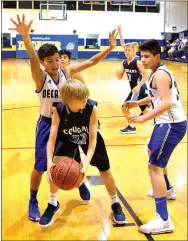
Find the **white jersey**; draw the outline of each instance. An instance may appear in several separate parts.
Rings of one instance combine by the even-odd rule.
[[[176,82],[174,79],[174,78],[170,71],[163,65],[160,65],[154,73],[152,73],[149,79],[147,84],[149,91],[149,93],[152,99],[152,105],[154,109],[160,102],[161,102],[159,94],[157,90],[152,88],[152,81],[155,74],[157,70],[162,70],[169,74],[171,81],[170,91],[171,101],[172,106],[170,110],[167,111],[154,119],[156,124],[167,123],[177,123],[182,122],[186,120],[185,114],[182,106],[180,97]]]
[[[63,71],[61,70],[59,70],[58,75],[59,75],[58,82],[57,84],[49,74],[45,72],[46,73],[44,83],[42,88],[39,93],[36,91],[37,95],[38,94],[40,102],[40,114],[43,116],[47,117],[51,117],[52,109],[53,102],[61,102],[59,90],[63,85],[66,81],[66,77]]]

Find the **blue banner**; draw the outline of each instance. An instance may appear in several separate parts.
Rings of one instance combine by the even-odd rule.
[[[38,50],[43,44],[48,43],[54,44],[58,49],[58,50],[62,50],[61,49],[70,51],[72,54],[72,58],[78,58],[78,35],[54,35],[34,34],[30,35],[31,40],[37,53]],[[21,35],[16,35],[16,58],[29,58],[29,57],[26,51],[24,43]]]

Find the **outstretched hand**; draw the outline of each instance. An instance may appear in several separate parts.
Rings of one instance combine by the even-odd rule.
[[[142,116],[141,116],[137,114],[132,114],[129,116],[129,120],[130,120],[134,123],[144,123],[145,121],[143,114]]]
[[[113,31],[109,33],[109,40],[110,46],[113,50],[116,46],[116,38],[118,34],[116,31],[116,29],[113,30]]]
[[[117,25],[117,29],[118,33],[122,31],[121,25]]]
[[[33,21],[31,20],[28,25],[25,22],[25,14],[22,15],[22,20],[21,20],[19,15],[17,13],[17,22],[15,21],[11,18],[10,17],[11,22],[15,25],[15,28],[9,28],[9,30],[13,30],[17,31],[21,36],[22,34],[22,37],[28,34],[29,32]]]

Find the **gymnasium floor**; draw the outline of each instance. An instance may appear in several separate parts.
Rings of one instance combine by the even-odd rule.
[[[87,173],[87,183],[92,197],[89,205],[82,205],[77,189],[67,192],[59,191],[59,199],[62,211],[56,216],[54,224],[47,228],[42,228],[37,224],[28,220],[27,214],[29,195],[30,175],[33,168],[34,158],[34,147],[36,122],[39,114],[39,105],[38,98],[34,92],[35,86],[32,80],[29,66],[26,60],[7,59],[2,61],[2,187],[2,240],[187,240],[187,134],[174,152],[168,166],[169,177],[177,195],[177,201],[168,201],[169,212],[176,229],[172,234],[157,235],[151,236],[140,233],[138,227],[142,223],[146,222],[153,218],[155,211],[154,201],[147,194],[147,190],[151,188],[149,176],[147,169],[147,146],[153,127],[152,121],[137,126],[137,134],[127,135],[121,135],[118,131],[126,125],[121,109],[121,105],[129,91],[128,80],[116,80],[115,72],[120,66],[122,61],[115,61],[105,60],[96,66],[84,71],[84,77],[91,93],[91,98],[99,102],[99,118],[111,163],[111,169],[115,179],[122,206],[127,218],[127,225],[122,227],[113,226],[110,216],[110,200],[104,186],[101,182],[97,169],[90,166]],[[173,73],[177,81],[184,109],[187,116],[187,64],[165,61],[166,65]],[[41,213],[43,213],[47,205],[49,193],[48,184],[44,173],[38,196]],[[138,112],[139,108],[133,111]]]

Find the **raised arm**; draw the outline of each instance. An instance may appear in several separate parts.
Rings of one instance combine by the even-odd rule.
[[[47,173],[49,181],[51,181],[52,180],[50,170],[52,165],[54,152],[55,144],[57,136],[59,124],[60,120],[56,109],[57,108],[53,107],[52,112],[52,122],[51,126],[49,139],[47,145]]]
[[[15,28],[9,28],[9,30],[14,30],[16,31],[22,36],[25,47],[30,59],[30,65],[31,69],[32,77],[35,82],[36,86],[36,88],[38,91],[42,88],[45,74],[43,70],[40,67],[40,62],[36,53],[33,45],[29,36],[29,32],[32,24],[32,19],[27,26],[26,22],[25,24],[25,16],[23,13],[22,18],[22,20],[20,20],[20,16],[18,14],[17,17],[17,22],[10,18],[10,19],[15,26]]]
[[[123,49],[125,44],[122,34],[122,30],[120,24],[119,26],[118,24],[117,29],[119,35],[121,47],[122,45]]]
[[[77,73],[72,76],[73,79],[77,79],[78,80],[84,84],[85,84],[85,83],[82,73]]]
[[[69,76],[68,77],[73,75],[74,74],[82,71],[95,65],[106,57],[116,46],[116,39],[117,35],[116,30],[115,28],[113,31],[109,33],[109,38],[110,46],[96,55],[89,59],[81,63],[76,64],[74,65],[70,65],[66,67],[67,71]]]
[[[97,108],[98,107],[94,106],[93,111],[90,118],[89,131],[89,142],[87,154],[86,156],[86,160],[82,169],[81,172],[86,172],[86,171],[95,151],[97,140],[97,135],[98,121],[97,112]]]

